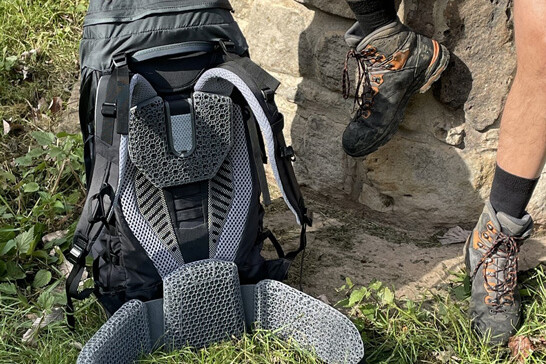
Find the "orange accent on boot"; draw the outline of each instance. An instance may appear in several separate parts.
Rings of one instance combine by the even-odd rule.
[[[393,54],[392,59],[389,63],[391,65],[390,69],[393,70],[398,70],[402,69],[405,65],[408,59],[410,54],[410,50],[408,49],[409,50],[397,52]]]
[[[428,68],[432,67],[438,58],[439,56],[440,51],[440,47],[438,42],[434,40],[432,40],[434,50],[433,52],[433,56],[429,65]]]
[[[473,248],[476,250],[483,248],[482,242],[481,241],[479,232],[476,230],[475,229],[472,236]],[[480,246],[481,244],[482,246]]]

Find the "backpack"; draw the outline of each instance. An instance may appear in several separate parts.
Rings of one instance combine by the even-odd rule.
[[[88,194],[74,234],[73,244],[65,256],[74,266],[67,280],[67,315],[70,327],[74,326],[72,299],[83,299],[94,293],[110,316],[130,300],[150,301],[162,297],[164,278],[186,264],[211,259],[235,263],[241,284],[253,284],[265,279],[284,280],[292,260],[306,247],[305,228],[313,223],[307,210],[292,167],[295,151],[284,142],[283,117],[275,105],[274,96],[279,82],[250,60],[246,41],[231,14],[232,8],[228,0],[163,0],[91,0],[85,20],[80,50],[81,68],[80,122],[85,144],[84,153]],[[264,168],[268,161],[283,197],[301,227],[299,248],[287,254],[270,231],[263,227],[264,204],[271,203]],[[80,291],[79,287],[89,255],[92,259],[93,288]],[[273,242],[278,259],[266,260],[260,255],[265,240]]]

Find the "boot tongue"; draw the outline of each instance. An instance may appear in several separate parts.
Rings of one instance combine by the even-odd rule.
[[[398,20],[386,25],[365,36],[358,22],[355,23],[346,33],[344,38],[347,44],[358,52],[362,51],[368,45],[375,47],[378,51],[378,52],[387,56],[392,54],[396,51],[400,49],[408,35],[406,31],[409,29]]]
[[[531,233],[529,228],[532,223],[532,220],[529,214],[526,215],[519,219],[511,216],[503,212],[498,212],[496,216],[501,227],[501,231],[510,236],[519,237],[527,237],[525,236]]]
[[[394,22],[375,31],[360,41],[356,49],[357,51],[361,51],[369,45],[377,49],[378,53],[388,56],[399,50],[402,50],[408,36],[408,28],[399,22]]]

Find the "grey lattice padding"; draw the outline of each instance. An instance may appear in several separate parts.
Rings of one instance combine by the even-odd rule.
[[[164,279],[164,308],[165,344],[171,349],[178,349],[188,346],[199,348],[209,344],[227,339],[232,335],[240,335],[244,330],[244,315],[237,269],[235,263],[212,260],[206,260],[198,262],[187,264]]]
[[[224,228],[227,215],[231,208],[234,195],[233,178],[231,158],[232,151],[228,156],[213,179],[209,181],[209,201],[208,205],[209,237],[209,256],[213,257],[216,255],[218,243],[222,232]]]
[[[122,134],[120,143],[119,162],[119,185],[117,198],[118,198],[124,218],[136,239],[143,248],[147,255],[152,261],[154,265],[161,277],[166,276],[181,266],[184,262],[179,249],[175,252],[171,252],[167,246],[162,242],[140,211],[136,195],[135,178],[137,172],[136,168],[132,163],[128,155],[128,137]]]
[[[156,235],[167,248],[170,253],[179,261],[183,262],[183,258],[181,254],[175,232],[174,232],[169,212],[163,191],[152,185],[141,172],[137,171],[135,177],[135,185],[138,204],[140,212],[147,221]]]
[[[232,204],[226,216],[224,226],[218,239],[216,254],[210,256],[218,259],[228,261],[234,261],[245,229],[253,190],[252,176],[250,166],[250,160],[245,133],[241,109],[238,105],[234,105],[233,114],[234,144],[229,156],[232,166],[232,177],[233,193]]]
[[[183,115],[171,115],[171,131],[173,143],[174,150],[178,153],[190,152],[194,148],[193,141],[193,135],[192,114],[185,114]]]
[[[257,284],[255,291],[255,316],[257,324],[265,330],[273,330],[282,338],[287,339],[291,338],[301,346],[315,352],[320,359],[328,363],[358,363],[364,355],[364,349],[359,332],[349,319],[333,308],[297,290],[277,281],[265,280]]]
[[[132,161],[154,186],[161,188],[191,183],[211,179],[216,173],[225,159],[232,145],[232,102],[229,97],[200,92],[195,92],[193,96],[195,124],[195,148],[192,153],[186,156],[178,156],[170,152],[166,116],[164,102],[159,96],[132,107],[129,120],[129,153]]]
[[[77,360],[77,364],[120,364],[131,363],[138,358],[141,354],[150,352],[152,346],[150,338],[146,308],[142,302],[134,300],[126,303],[112,316],[86,344],[82,350]]]
[[[297,223],[301,225],[296,209],[290,202],[284,189],[275,157],[275,151],[274,134],[269,121],[262,108],[260,103],[247,84],[236,74],[224,68],[212,68],[203,73],[195,85],[195,90],[201,91],[208,90],[214,92],[218,85],[223,85],[217,89],[222,90],[226,89],[226,82],[231,84],[237,88],[244,97],[251,109],[253,114],[256,118],[262,132],[265,143],[270,164],[278,186],[286,203],[296,218]]]

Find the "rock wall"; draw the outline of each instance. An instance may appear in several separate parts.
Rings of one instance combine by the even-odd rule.
[[[513,41],[512,14],[510,0],[403,0],[399,7],[400,19],[414,29],[445,44],[452,53],[452,60],[442,79],[427,93],[413,97],[398,132],[390,142],[365,159],[354,159],[345,155],[341,147],[341,135],[351,116],[352,100],[344,100],[341,95],[341,72],[347,48],[343,40],[344,31],[353,23],[352,14],[344,0],[231,0],[236,16],[248,40],[252,58],[283,82],[276,98],[286,119],[286,133],[297,153],[296,171],[302,184],[335,198],[357,200],[372,210],[388,213],[420,226],[451,226],[475,221],[483,206],[483,199],[488,196],[494,169],[499,124],[504,102],[515,72],[515,51]],[[542,179],[528,208],[538,224],[546,223],[546,177]]]

